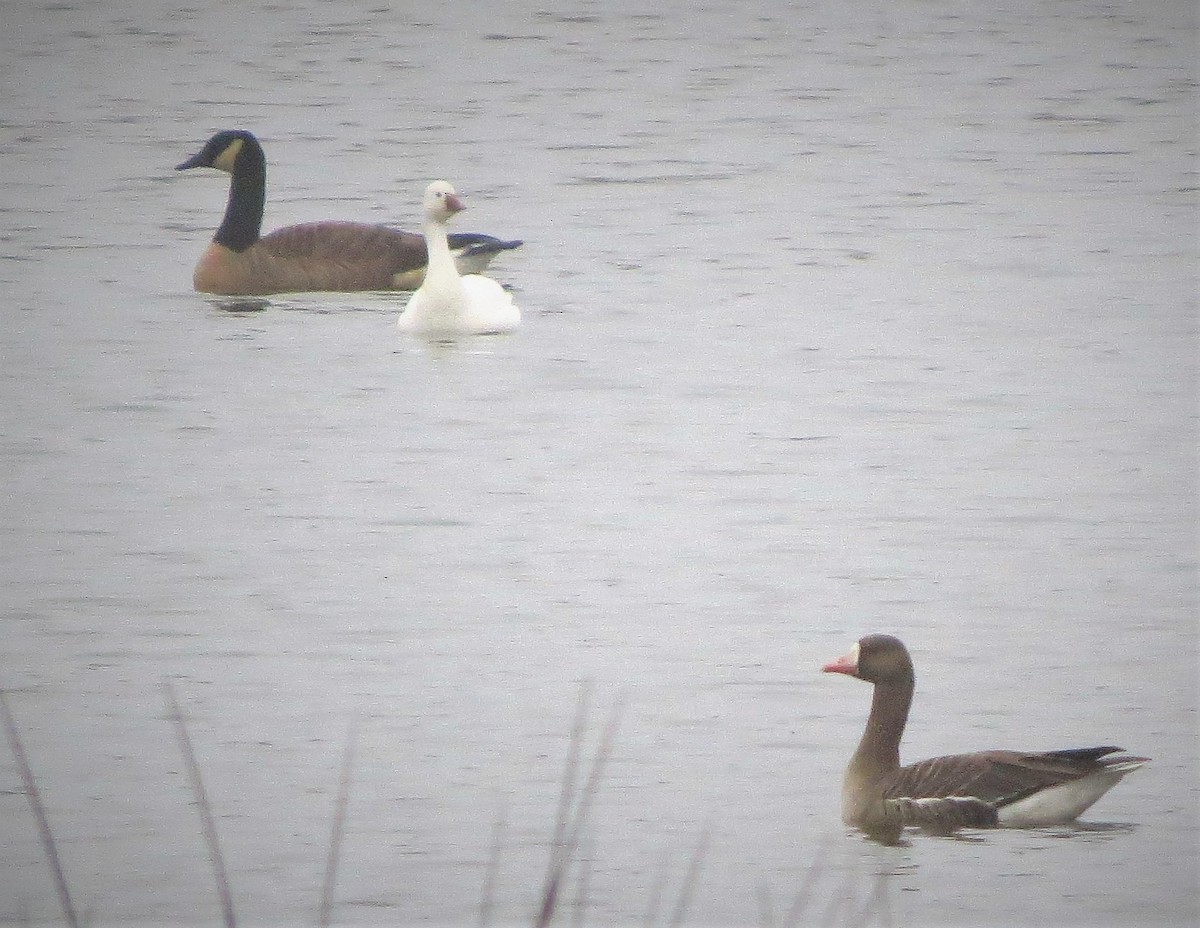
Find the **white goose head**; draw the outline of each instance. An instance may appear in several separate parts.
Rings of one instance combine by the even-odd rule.
[[[463,204],[456,194],[452,185],[445,181],[440,180],[430,183],[425,192],[423,200],[423,206],[427,220],[442,223],[446,223],[451,217],[464,208]]]

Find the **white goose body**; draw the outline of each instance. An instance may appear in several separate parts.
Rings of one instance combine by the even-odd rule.
[[[449,219],[463,207],[452,186],[444,181],[435,181],[426,188],[423,204],[425,213],[424,230],[429,256],[424,281],[410,299],[398,322],[400,330],[433,337],[444,337],[505,333],[519,326],[521,315],[510,294],[494,280],[476,274],[460,275],[448,243],[446,225]]]

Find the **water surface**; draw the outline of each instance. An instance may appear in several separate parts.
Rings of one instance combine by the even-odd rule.
[[[626,705],[583,849],[592,924],[646,923],[657,893],[660,923],[678,901],[690,853],[710,835],[686,921],[714,925],[777,923],[810,876],[806,917],[839,925],[1191,924],[1197,906],[1195,12],[1187,3],[820,6],[581,3],[389,10],[377,4],[99,4],[34,2],[4,7],[0,144],[6,168],[2,260],[3,679],[41,786],[73,893],[93,925],[220,923],[200,827],[159,685],[172,678],[187,709],[243,925],[314,921],[342,750],[352,723],[359,739],[334,918],[341,925],[474,923],[498,814],[506,816],[494,921],[528,924],[537,901],[580,681],[591,681],[590,751],[612,704]],[[445,176],[469,204],[458,226],[527,241],[494,265],[526,312],[519,333],[434,350],[395,332],[403,295],[304,295],[238,305],[193,294],[189,275],[225,203],[224,177],[171,170],[217,128],[255,130],[271,162],[266,228],[322,217],[414,224],[425,183]],[[992,833],[879,847],[845,832],[838,819],[839,778],[867,714],[867,687],[817,670],[869,630],[903,636],[917,660],[918,689],[906,757],[997,747],[1040,749],[1112,743],[1155,759],[1087,813],[1088,828]],[[0,750],[0,920],[61,924],[50,877],[10,754]]]

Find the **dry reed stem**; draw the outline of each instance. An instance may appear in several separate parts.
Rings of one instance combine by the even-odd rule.
[[[760,882],[757,887],[757,897],[759,912],[759,922],[762,928],[775,928],[774,903],[770,887],[764,882]]]
[[[668,874],[671,857],[670,850],[663,852],[663,857],[657,869],[656,877],[651,889],[643,922],[643,928],[651,928],[656,922],[668,879]]]
[[[888,893],[889,886],[887,875],[877,871],[871,893],[864,899],[863,906],[858,916],[856,924],[865,925],[873,912],[878,912],[881,928],[891,928],[893,923]]]
[[[699,839],[689,861],[678,899],[669,924],[673,928],[679,928],[684,922],[698,876],[706,856],[711,836],[712,827],[710,822],[704,826]]]
[[[820,875],[824,872],[821,864],[832,843],[832,838],[827,835],[821,842],[818,853],[808,867],[805,877],[783,919],[780,924],[785,928],[793,928],[797,925],[807,906]]]
[[[330,843],[319,908],[318,921],[319,928],[329,928],[341,850],[343,841],[357,736],[357,724],[352,722],[348,733],[339,780],[331,832]]]
[[[181,709],[172,684],[169,680],[163,680],[163,687],[171,719],[175,727],[190,783],[201,817],[204,836],[213,870],[224,921],[226,928],[237,928],[228,880],[210,803],[206,794],[195,754]]]
[[[495,890],[507,824],[507,803],[502,800],[493,827],[491,849],[481,892],[481,899],[478,923],[478,928],[486,928],[494,908]]]
[[[580,860],[579,872],[577,877],[576,894],[572,905],[570,925],[574,928],[582,928],[589,898],[590,879],[592,864],[595,858],[594,841],[589,838],[584,842]]]
[[[556,811],[554,832],[551,845],[553,862],[547,874],[545,890],[549,890],[551,882],[557,869],[557,855],[561,854],[570,817],[570,811],[575,795],[575,780],[582,750],[582,746],[589,710],[591,685],[589,681],[582,681],[577,699],[575,714],[568,742],[568,748]]]
[[[563,879],[580,840],[590,807],[596,793],[603,769],[612,751],[612,746],[624,704],[624,693],[619,696],[610,713],[586,779],[579,792],[573,816],[569,815],[574,796],[574,780],[580,754],[584,726],[586,722],[588,686],[586,681],[582,686],[568,751],[568,755],[556,820],[555,835],[540,909],[534,925],[538,928],[545,928],[553,919]]]
[[[6,691],[0,686],[0,710],[6,732],[43,846],[52,870],[56,889],[67,923],[72,928],[78,928],[79,921],[73,905],[51,828],[31,768],[8,703]]]

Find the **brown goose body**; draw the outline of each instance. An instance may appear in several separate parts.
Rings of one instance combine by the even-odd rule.
[[[240,251],[214,240],[205,251],[195,269],[192,282],[198,292],[231,295],[251,295],[311,291],[356,291],[416,288],[423,278],[427,257],[423,237],[385,227],[348,222],[326,221],[287,226],[257,240],[254,244]]]
[[[265,196],[266,158],[256,138],[247,131],[226,131],[215,134],[198,154],[177,166],[177,170],[209,166],[231,174],[229,198],[223,221],[194,270],[193,281],[196,291],[226,295],[264,295],[287,292],[416,289],[423,280],[428,257],[424,236],[381,225],[336,221],[315,222],[289,226],[260,237]],[[450,246],[462,273],[481,273],[496,254],[520,246],[520,240],[507,241],[476,233],[450,235]]]
[[[897,638],[885,635],[871,635],[861,639],[847,655],[825,666],[822,670],[850,675],[875,684],[871,709],[864,735],[847,769],[843,785],[842,814],[845,822],[883,840],[894,840],[906,825],[942,831],[965,827],[1037,827],[1073,821],[1129,772],[1145,764],[1148,759],[1119,754],[1121,748],[1106,746],[1041,752],[989,751],[940,757],[900,766],[899,748],[914,691],[915,677],[909,652]]]

